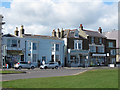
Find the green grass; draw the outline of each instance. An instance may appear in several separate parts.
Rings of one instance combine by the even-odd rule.
[[[100,70],[96,70],[88,71],[84,73],[77,75],[69,76],[53,77],[38,78],[32,79],[25,79],[9,81],[4,81],[2,84],[3,87],[6,88],[118,88],[118,69],[108,69],[102,70],[102,69]]]
[[[25,73],[21,71],[16,71],[12,70],[14,71],[10,70],[2,70],[1,72],[0,70],[0,74],[4,74],[17,73]]]

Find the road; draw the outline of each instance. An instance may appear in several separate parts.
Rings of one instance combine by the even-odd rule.
[[[74,75],[87,71],[86,69],[53,69],[41,70],[37,68],[38,69],[32,70],[23,70],[21,71],[25,71],[28,73],[16,74],[5,74],[1,75],[2,77],[2,81],[6,81],[20,79],[36,78],[44,77],[48,77],[61,76]]]

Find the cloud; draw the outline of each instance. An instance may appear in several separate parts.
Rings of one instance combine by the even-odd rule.
[[[33,1],[29,0],[13,0],[11,3],[11,8],[5,8],[1,7],[0,10],[1,12],[4,16],[4,20],[6,23],[4,26],[3,32],[6,33],[14,33],[15,27],[19,27],[20,29],[20,25],[24,25],[25,27],[26,33],[40,34],[45,35],[51,35],[52,30],[55,28],[55,29],[60,28],[78,28],[81,23],[83,24],[85,28],[87,28],[95,30],[100,26],[105,30],[109,30],[114,28],[117,29],[117,22],[118,18],[117,9],[117,3],[113,3],[112,5],[107,5],[101,0],[99,0],[99,2],[94,1],[96,0],[91,0],[90,2],[86,2],[78,0],[56,0],[58,1],[52,0],[42,0],[36,1],[38,0]],[[33,31],[34,29],[34,33]]]

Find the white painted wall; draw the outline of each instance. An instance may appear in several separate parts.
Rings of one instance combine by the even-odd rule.
[[[29,44],[26,42],[30,41],[33,42],[37,42],[38,44],[38,50],[34,51],[32,50],[29,50],[28,49],[27,45],[26,48],[26,61],[28,61],[29,60],[28,55],[29,53],[30,55],[31,51],[33,52],[31,53],[34,54],[38,54],[38,60],[42,61],[42,57],[45,56],[46,56],[46,60],[47,58],[46,62],[47,64],[50,60],[51,62],[51,55],[59,55],[60,56],[60,60],[63,65],[64,65],[64,52],[63,54],[64,50],[64,46],[63,48],[64,44],[64,41],[60,40],[49,39],[37,38],[25,38],[26,44]],[[52,45],[53,43],[57,43],[60,44],[60,49],[59,50],[61,51],[56,51],[52,52]],[[37,61],[36,62],[37,64]]]

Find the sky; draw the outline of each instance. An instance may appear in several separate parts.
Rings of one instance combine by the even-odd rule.
[[[4,20],[6,24],[3,27],[3,34],[10,33],[14,34],[14,31],[17,26],[20,31],[20,26],[23,25],[24,25],[25,33],[39,34],[44,35],[51,35],[53,29],[63,28],[64,29],[79,29],[79,25],[82,24],[83,24],[84,29],[93,30],[97,31],[100,26],[103,30],[104,31],[109,31],[114,29],[118,29],[118,4],[117,0],[73,0],[0,0],[0,15],[1,13],[4,17]]]

